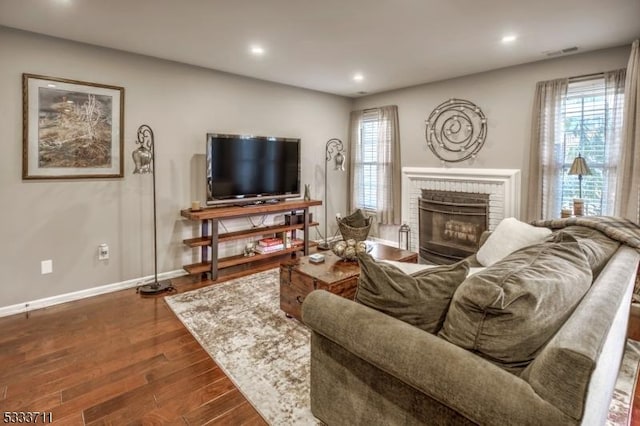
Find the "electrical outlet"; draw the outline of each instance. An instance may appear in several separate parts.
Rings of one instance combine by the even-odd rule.
[[[53,267],[52,260],[44,260],[42,261],[41,262],[41,274],[48,274],[53,272]]]
[[[109,259],[109,246],[105,243],[98,245],[98,260],[105,260]]]

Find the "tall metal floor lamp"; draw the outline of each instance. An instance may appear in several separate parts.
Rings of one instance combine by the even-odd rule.
[[[318,245],[318,249],[323,250],[331,249],[328,242],[328,216],[327,207],[328,203],[327,194],[328,189],[327,180],[327,163],[334,159],[335,170],[345,171],[344,164],[347,157],[343,154],[344,150],[344,146],[342,140],[335,138],[333,138],[327,141],[325,149],[325,159],[326,157],[325,165],[324,182],[325,186],[324,207],[324,241]]]
[[[140,286],[137,290],[141,295],[152,295],[168,291],[176,290],[169,279],[161,282],[158,281],[157,254],[157,225],[156,202],[156,184],[154,134],[151,128],[146,124],[140,126],[137,131],[137,140],[135,143],[140,146],[132,152],[133,161],[135,165],[134,174],[152,174],[153,182],[153,215],[154,237],[154,279],[153,283]]]

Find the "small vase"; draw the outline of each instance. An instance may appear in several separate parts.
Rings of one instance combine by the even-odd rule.
[[[308,201],[311,199],[310,194],[310,184],[305,184],[304,196],[304,200],[307,201]]]

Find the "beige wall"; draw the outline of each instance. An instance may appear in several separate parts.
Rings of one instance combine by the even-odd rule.
[[[359,109],[392,104],[398,105],[402,156],[402,165],[416,167],[438,167],[442,165],[425,143],[425,121],[437,105],[451,98],[466,99],[480,106],[488,120],[488,136],[485,144],[474,162],[451,163],[451,167],[506,168],[522,169],[523,203],[526,198],[529,146],[533,98],[536,82],[551,79],[601,72],[626,67],[630,52],[630,46],[615,48],[516,66],[469,76],[387,92],[357,99],[353,109]],[[394,229],[381,232],[383,238],[396,240],[398,235]]]
[[[201,199],[201,161],[206,133],[210,131],[298,137],[302,139],[302,183],[311,183],[313,198],[323,198],[323,155],[325,141],[335,136],[346,140],[351,99],[259,81],[181,64],[41,36],[0,27],[0,197],[2,204],[0,211],[0,307],[137,278],[153,274],[153,244],[151,176],[132,175],[131,155],[138,126],[147,123],[153,128],[156,140],[157,170],[159,272],[178,270],[184,262],[191,262],[191,251],[180,242],[192,233],[193,225],[180,219],[179,210],[189,206],[192,199]],[[125,177],[121,179],[46,181],[25,181],[21,180],[22,119],[21,73],[31,73],[121,86],[125,87]],[[334,173],[328,178],[332,188],[328,212],[343,211],[346,203],[346,177]],[[97,246],[107,242],[111,250],[110,261],[97,261]],[[40,275],[40,260],[53,259],[53,274]],[[321,218],[324,209],[315,207],[314,214]],[[229,227],[247,225],[230,222]]]

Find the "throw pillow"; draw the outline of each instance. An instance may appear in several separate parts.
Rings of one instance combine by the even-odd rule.
[[[500,260],[517,250],[527,246],[541,242],[553,232],[550,229],[542,227],[536,227],[520,221],[512,217],[502,220],[480,248],[476,254],[477,261],[483,266],[490,266]]]
[[[491,266],[469,277],[460,285],[453,298],[442,329],[439,336],[456,345],[475,352],[506,370],[518,374],[532,361],[571,314],[575,307],[591,286],[592,272],[586,258],[577,242],[548,242],[521,249]]]
[[[364,227],[368,225],[367,218],[364,214],[361,209],[357,209],[356,211],[349,215],[341,219],[343,223],[351,227],[360,228]]]
[[[469,268],[466,262],[462,261],[452,265],[440,266],[423,270],[413,275],[408,275],[392,265],[376,262],[369,254],[363,253],[358,255],[361,271],[355,297],[355,301],[365,305],[431,333],[435,333],[441,328],[452,297],[459,284],[463,282],[468,272]]]

